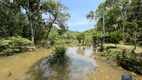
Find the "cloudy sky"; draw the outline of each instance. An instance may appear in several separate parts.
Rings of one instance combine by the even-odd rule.
[[[80,31],[84,31],[90,29],[92,29],[94,27],[95,21],[90,22],[90,21],[86,19],[86,15],[88,14],[90,10],[94,10],[95,11],[100,3],[101,3],[105,0],[61,0],[65,5],[66,6],[69,8],[69,12],[71,15],[71,17],[69,21],[68,22],[69,30],[77,31],[75,30]]]

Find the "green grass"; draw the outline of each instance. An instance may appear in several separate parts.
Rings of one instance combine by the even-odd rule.
[[[132,51],[134,47],[133,45],[127,45],[123,44],[119,44],[118,43],[117,48],[110,48],[110,49],[115,51],[119,51],[123,49],[128,49],[126,50]],[[137,49],[134,51],[137,53],[142,53],[142,47],[137,46]],[[115,44],[106,44],[103,46],[108,47],[115,47]]]

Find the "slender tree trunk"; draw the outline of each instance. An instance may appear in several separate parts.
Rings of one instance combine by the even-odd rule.
[[[31,21],[30,25],[31,29],[31,33],[32,45],[34,45],[34,32],[33,25],[33,21]]]
[[[33,21],[33,15],[30,9],[29,12],[28,9],[25,9],[27,13],[28,11],[29,13],[29,20],[30,22],[31,34],[32,45],[34,45],[34,34]],[[30,8],[30,4],[31,6],[30,1],[30,0],[29,1],[28,7]]]
[[[101,39],[101,51],[105,50],[104,49],[103,42],[103,38],[99,38]]]
[[[32,45],[34,45],[34,35],[33,22],[33,17],[30,12],[30,22],[31,34]]]
[[[54,23],[56,19],[56,16],[53,21],[49,26],[49,30],[48,30],[46,38],[48,44],[48,42],[49,36]]]
[[[122,34],[123,38],[123,42],[124,40],[124,24],[122,30],[123,32]]]
[[[134,35],[134,50],[136,50],[137,40],[137,25],[138,27],[137,23],[135,23],[136,25],[134,31],[135,32]]]
[[[136,50],[136,32],[135,30],[134,41],[134,50]]]
[[[48,40],[49,36],[52,28],[52,26],[50,26],[48,30],[46,38],[48,42]]]
[[[103,13],[103,44],[105,44],[105,18]]]

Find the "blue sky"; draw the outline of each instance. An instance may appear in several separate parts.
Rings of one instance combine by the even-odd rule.
[[[61,0],[64,4],[66,6],[69,8],[69,12],[71,16],[70,20],[68,22],[69,30],[76,31],[76,30],[81,32],[86,30],[94,28],[95,21],[90,22],[90,21],[86,19],[86,15],[88,14],[90,10],[94,10],[95,11],[100,3],[101,3],[105,0]]]

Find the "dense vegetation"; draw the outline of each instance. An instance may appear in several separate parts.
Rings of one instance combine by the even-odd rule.
[[[55,0],[0,0],[0,51],[0,55],[12,55],[13,53],[17,53],[27,51],[31,51],[35,50],[35,46],[38,47],[49,47],[52,45],[61,45],[63,46],[67,44],[73,44],[80,45],[84,46],[93,44],[95,48],[100,50],[101,51],[101,55],[104,56],[108,57],[114,60],[120,65],[126,69],[133,71],[139,74],[142,74],[142,60],[141,58],[142,56],[137,53],[137,48],[142,46],[142,1],[140,0],[106,0],[97,7],[99,8],[95,11],[91,11],[86,15],[87,19],[92,20],[96,20],[97,22],[94,29],[88,30],[83,32],[71,31],[68,30],[67,22],[70,17],[70,14],[68,13],[68,9],[61,1]],[[56,47],[54,52],[53,53],[52,59],[50,59],[51,63],[60,62],[62,62],[66,60],[65,56],[66,48],[64,47]],[[123,44],[134,45],[133,49],[127,49],[125,52],[124,48],[120,49],[121,48],[116,45],[120,45],[118,44]],[[109,46],[105,47],[106,43],[111,43],[115,44],[115,47]],[[142,53],[141,51],[138,53]],[[127,47],[127,45],[124,46]]]
[[[140,0],[105,0],[104,2],[99,5],[97,10],[95,11],[91,11],[88,13],[86,17],[91,20],[97,20],[97,24],[95,26],[93,38],[94,45],[95,47],[99,47],[99,50],[102,51],[100,55],[105,56],[115,60],[116,62],[124,68],[131,71],[134,71],[135,73],[142,74],[142,64],[141,66],[142,61],[141,57],[141,50],[138,51],[137,48],[139,48],[136,46],[141,46],[142,40],[142,1]],[[121,44],[127,44],[125,47],[121,48],[121,49],[115,45],[115,47],[109,46],[106,47],[105,44],[106,43],[120,44],[121,41]],[[131,48],[125,50],[126,47],[128,47],[128,45],[132,45],[134,46],[132,50]],[[140,52],[138,53],[136,52]]]
[[[59,38],[58,34],[59,35],[62,35],[68,28],[66,23],[70,16],[68,12],[68,8],[60,1],[48,0],[9,0],[1,0],[0,3],[0,14],[1,12],[0,19],[0,46],[2,47],[1,54],[3,54],[11,52],[16,52],[20,50],[16,48],[18,47],[16,46],[20,47],[28,43],[25,41],[27,41],[33,45],[33,46],[36,45],[40,44],[42,47],[42,43],[44,46],[48,46],[50,44],[54,44],[57,39],[54,38]],[[55,29],[55,26],[59,28],[57,29],[58,28]],[[14,41],[17,40],[20,42],[18,42]],[[54,33],[50,35],[51,32]],[[52,31],[53,26],[54,28]],[[13,40],[14,38],[15,40]],[[18,36],[20,37],[17,37]],[[30,40],[32,41],[29,41]]]
[[[70,16],[68,12],[68,11],[67,7],[63,5],[60,1],[48,0],[28,0],[30,1],[24,0],[13,0],[13,2],[10,0],[3,0],[1,1],[0,2],[0,14],[1,12],[0,19],[1,24],[0,31],[0,37],[3,38],[14,36],[18,36],[16,35],[26,38],[31,39],[32,43],[33,44],[43,39],[48,40],[49,35],[54,24],[56,24],[61,30],[65,30],[67,29],[67,25],[66,22]],[[47,19],[44,19],[45,18]]]
[[[90,11],[90,12],[87,16],[87,18],[92,20],[96,19],[97,20],[97,24],[95,25],[97,29],[97,32],[101,32],[102,34],[103,44],[105,42],[112,43],[116,43],[120,42],[120,40],[124,42],[125,43],[133,44],[134,46],[134,50],[136,49],[136,45],[138,44],[141,45],[142,37],[142,19],[142,4],[141,0],[105,0],[104,2],[99,5],[97,10],[95,11]],[[121,35],[122,35],[119,39],[117,36],[118,34]],[[108,34],[110,35],[107,35]]]
[[[30,45],[33,43],[29,40],[24,38],[22,38],[19,36],[15,37],[4,38],[0,40],[0,52],[1,50],[0,55],[8,55],[6,56],[11,55],[13,54],[11,53],[16,53],[20,52],[31,51],[35,50],[35,47]]]

